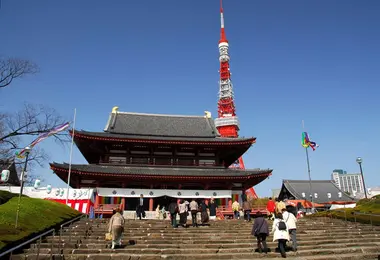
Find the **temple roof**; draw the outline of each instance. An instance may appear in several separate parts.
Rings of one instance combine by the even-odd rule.
[[[20,186],[20,181],[17,172],[15,164],[14,159],[0,159],[0,172],[1,174],[2,170],[9,170],[10,172],[10,174],[9,179],[7,183],[4,183],[0,181],[0,185],[7,185]]]
[[[86,139],[97,139],[101,140],[102,138],[114,141],[129,142],[134,141],[143,140],[147,142],[158,143],[168,143],[177,141],[183,143],[188,143],[190,144],[199,142],[202,143],[219,144],[223,143],[228,144],[253,144],[256,139],[255,137],[245,138],[234,138],[212,137],[196,137],[174,136],[161,136],[149,135],[119,134],[112,133],[106,132],[92,132],[80,130],[75,130],[75,138]]]
[[[353,201],[354,199],[341,190],[330,180],[312,180],[311,183],[312,189],[313,201],[317,203],[325,203],[334,202]],[[310,182],[307,180],[283,180],[283,185],[279,197],[281,199],[286,199],[286,190],[295,198],[287,198],[290,199],[302,200],[304,199],[309,200],[310,196]],[[330,193],[331,198],[327,197]],[[317,194],[317,198],[315,198],[315,193]],[[338,196],[341,195],[341,197]]]
[[[197,167],[180,167],[172,168],[168,167],[134,166],[89,165],[72,165],[71,169],[70,184],[79,187],[123,187],[124,184],[128,187],[159,185],[177,186],[180,185],[188,187],[197,184],[202,183],[211,187],[221,189],[229,188],[238,189],[247,189],[261,182],[273,173],[271,169],[266,169],[238,170],[222,168],[208,167],[201,168]],[[51,163],[51,168],[59,178],[66,182],[68,181],[69,164]]]
[[[97,174],[106,174],[129,175],[171,176],[208,177],[245,177],[255,175],[260,175],[262,174],[267,176],[271,174],[272,170],[270,169],[254,169],[246,170],[232,169],[221,167],[216,168],[212,167],[198,168],[200,167],[192,168],[178,167],[174,168],[168,167],[134,166],[122,166],[102,165],[80,164],[71,164],[71,172],[74,173],[84,174],[88,173]],[[61,164],[56,162],[50,164],[53,170],[69,170],[69,164],[65,163]]]
[[[212,118],[205,116],[168,115],[160,114],[147,114],[141,113],[119,112],[117,110],[110,114],[107,124],[104,130],[107,133],[129,135],[156,136],[165,137],[181,137],[214,138],[220,135],[215,126]]]

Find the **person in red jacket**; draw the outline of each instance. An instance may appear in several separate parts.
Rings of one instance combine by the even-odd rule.
[[[270,215],[269,219],[274,219],[275,217],[275,210],[276,206],[274,201],[273,201],[271,197],[270,197],[266,207],[268,212],[269,212]]]

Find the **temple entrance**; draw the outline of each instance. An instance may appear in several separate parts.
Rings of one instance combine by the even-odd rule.
[[[158,197],[154,198],[154,206],[153,210],[157,209],[157,205],[160,205],[160,209],[162,209],[162,206],[165,206],[165,209],[168,210],[169,204],[172,202],[176,202],[176,204],[178,200],[184,200],[189,202],[189,203],[194,199],[192,198],[178,198],[167,196],[160,196],[162,197]],[[198,204],[199,205],[205,199],[201,198],[196,198],[195,200]]]
[[[126,204],[123,210],[134,211],[136,210],[139,203],[140,198],[125,198]],[[149,210],[149,198],[144,198],[144,210],[147,211]]]
[[[163,205],[167,211],[168,210],[169,204],[174,201],[175,202],[177,202],[177,198],[172,197],[168,196],[160,196],[162,197],[158,197],[154,198],[153,209],[154,210],[156,209],[158,205],[160,205],[160,209],[162,209]]]

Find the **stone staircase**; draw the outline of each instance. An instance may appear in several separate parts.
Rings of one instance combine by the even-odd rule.
[[[255,238],[251,236],[252,223],[247,223],[240,220],[227,220],[211,222],[209,226],[182,228],[171,228],[169,221],[147,220],[126,220],[125,230],[122,248],[110,249],[110,243],[104,240],[107,224],[107,219],[87,220],[74,223],[70,228],[64,229],[62,235],[52,236],[43,239],[38,250],[38,244],[32,244],[30,248],[26,249],[21,254],[13,255],[11,259],[38,259],[54,259],[93,260],[125,259],[130,260],[147,260],[166,259],[170,260],[219,259],[251,259],[256,258],[275,259],[282,258],[275,250],[278,244],[272,241],[272,235],[268,239],[268,245],[271,250],[268,254],[262,254],[255,252],[256,244]],[[287,258],[291,259],[314,260],[349,259],[377,259],[380,252],[380,227],[372,227],[368,225],[349,223],[334,219],[305,219],[298,221],[297,234],[299,247],[297,252],[287,252]],[[136,244],[129,244],[129,240],[134,240]]]

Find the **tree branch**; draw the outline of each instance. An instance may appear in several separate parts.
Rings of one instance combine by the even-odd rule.
[[[10,114],[0,114],[0,158],[7,158],[15,156],[15,150],[21,150],[32,141],[32,137],[47,132],[56,127],[66,122],[61,116],[57,114],[55,110],[44,106],[40,106],[25,104],[23,108],[19,112]],[[37,145],[32,151],[29,156],[28,163],[28,167],[32,168],[37,165],[42,166],[47,159],[49,158],[42,148],[41,150]],[[70,139],[68,132],[62,132],[50,137],[62,145],[68,143]],[[24,162],[24,160],[19,160],[16,158],[16,164],[21,166]]]
[[[12,83],[14,79],[23,77],[24,76],[28,74],[34,74],[38,72],[39,70],[38,66],[32,62],[27,60],[14,58],[4,58],[0,57],[0,88],[4,88],[8,86]]]

